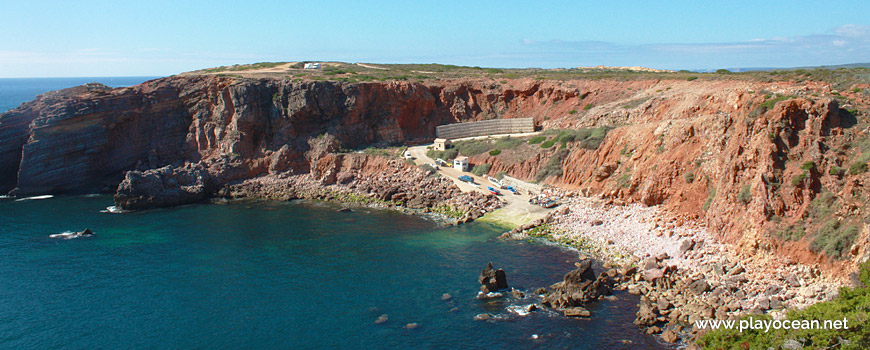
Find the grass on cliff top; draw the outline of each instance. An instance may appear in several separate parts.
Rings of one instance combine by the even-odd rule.
[[[697,343],[705,349],[778,349],[782,348],[807,349],[870,349],[870,288],[870,262],[865,262],[860,269],[859,278],[861,285],[854,288],[842,288],[838,297],[830,301],[816,304],[804,310],[792,310],[787,313],[786,319],[803,321],[846,320],[847,329],[835,330],[773,329],[769,331],[753,329],[740,331],[735,329],[710,331]],[[769,316],[754,315],[755,320],[762,319],[771,320]],[[744,316],[742,320],[748,320],[749,316]]]
[[[610,68],[598,69],[578,68],[556,69],[526,68],[495,68],[463,66],[440,64],[359,64],[339,62],[323,62],[323,69],[302,69],[304,62],[298,62],[283,71],[269,74],[273,76],[300,79],[341,81],[353,83],[371,81],[414,81],[446,79],[469,77],[491,78],[506,84],[507,79],[531,78],[539,80],[597,80],[601,79],[626,80],[672,79],[690,82],[706,80],[725,80],[786,81],[804,82],[809,81],[820,81],[832,83],[835,89],[844,90],[850,89],[855,83],[870,83],[870,68],[859,67],[830,69],[826,68],[764,71],[699,73],[685,70],[673,72],[649,72]],[[259,69],[276,67],[290,62],[264,62],[252,64],[225,66],[194,71],[193,73],[247,72]]]

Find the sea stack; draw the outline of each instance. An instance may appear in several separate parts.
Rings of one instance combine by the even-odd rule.
[[[484,270],[483,269],[477,281],[481,284],[481,292],[488,293],[495,292],[502,289],[507,289],[508,285],[506,281],[506,273],[501,269],[495,270],[492,263],[490,261]]]

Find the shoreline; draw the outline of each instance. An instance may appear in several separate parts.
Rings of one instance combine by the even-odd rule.
[[[693,328],[694,321],[712,319],[735,319],[744,314],[766,314],[780,320],[789,309],[800,309],[836,297],[842,284],[823,276],[816,268],[777,258],[756,256],[749,258],[733,254],[728,244],[719,242],[702,224],[672,216],[656,207],[645,207],[639,204],[626,204],[580,196],[557,188],[550,188],[551,193],[562,195],[563,201],[557,210],[542,220],[522,226],[504,234],[502,238],[519,240],[534,237],[572,248],[599,261],[606,268],[617,268],[621,279],[615,288],[642,297],[635,323],[669,343],[681,341],[692,346],[705,331]]]

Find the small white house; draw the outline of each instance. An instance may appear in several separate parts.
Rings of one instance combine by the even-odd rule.
[[[455,158],[453,164],[455,169],[462,171],[468,171],[468,157],[464,156],[460,156],[460,157]]]
[[[306,69],[321,69],[321,63],[305,63],[303,68]]]
[[[442,138],[436,138],[434,141],[434,150],[437,151],[443,151],[450,147],[451,145],[450,140]]]

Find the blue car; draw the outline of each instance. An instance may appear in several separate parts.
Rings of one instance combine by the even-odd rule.
[[[471,183],[475,182],[473,181],[475,180],[471,177],[467,175],[463,175],[458,177],[459,180]]]

